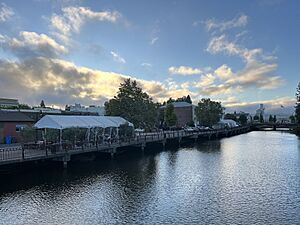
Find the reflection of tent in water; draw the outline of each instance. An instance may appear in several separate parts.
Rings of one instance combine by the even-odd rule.
[[[115,116],[74,116],[52,115],[46,115],[37,122],[34,127],[38,129],[43,129],[45,133],[47,129],[55,129],[60,131],[59,139],[61,144],[62,138],[62,130],[70,128],[82,128],[87,129],[87,136],[89,141],[91,129],[93,131],[99,129],[103,129],[103,137],[106,128],[109,128],[109,132],[110,132],[109,136],[111,136],[112,130],[114,127],[117,131],[117,136],[118,134],[119,127],[125,124],[128,124],[128,126],[133,127],[133,124],[121,117]],[[96,136],[97,134],[97,130],[94,134]]]

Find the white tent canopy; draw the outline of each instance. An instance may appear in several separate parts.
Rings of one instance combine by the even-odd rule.
[[[105,128],[112,127],[116,128],[121,127],[119,126],[128,122],[129,126],[133,126],[133,124],[124,119],[125,118],[114,116],[79,116],[57,115],[46,115],[37,122],[34,126],[35,128],[42,129],[48,128],[49,129],[60,129],[60,130],[68,128]]]

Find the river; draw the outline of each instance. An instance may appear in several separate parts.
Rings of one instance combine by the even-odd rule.
[[[294,135],[286,132],[274,131],[258,131],[219,140],[205,141],[195,144],[190,144],[179,147],[169,147],[165,150],[156,151],[149,149],[144,153],[125,153],[114,160],[106,159],[98,159],[91,162],[75,163],[66,170],[56,168],[52,166],[43,168],[32,169],[23,173],[1,177],[0,198],[0,224],[137,224],[300,224],[300,140]]]

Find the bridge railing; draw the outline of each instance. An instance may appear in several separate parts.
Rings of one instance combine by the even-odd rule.
[[[170,131],[163,131],[159,132],[147,133],[140,134],[130,138],[124,139],[111,139],[107,141],[100,143],[90,142],[74,143],[68,142],[47,144],[29,143],[24,143],[20,146],[8,147],[0,147],[0,161],[23,160],[33,158],[45,158],[63,154],[69,152],[74,152],[95,151],[99,151],[110,148],[115,147],[119,147],[144,143],[160,141],[168,139],[181,138],[195,136],[208,135],[246,129],[250,127],[248,126],[244,127],[239,127],[227,129],[223,129],[202,131],[188,131],[184,130]]]

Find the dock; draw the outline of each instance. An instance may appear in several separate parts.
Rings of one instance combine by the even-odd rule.
[[[225,129],[201,131],[187,131],[183,130],[143,133],[136,135],[136,136],[126,140],[115,140],[111,143],[96,144],[92,143],[85,143],[81,146],[73,146],[70,148],[64,148],[53,151],[50,147],[44,145],[37,148],[24,148],[24,145],[17,145],[2,147],[0,145],[0,166],[4,165],[17,164],[33,161],[42,161],[49,160],[62,161],[64,166],[67,167],[67,163],[72,159],[72,156],[76,155],[99,152],[100,153],[109,153],[113,158],[120,148],[129,147],[139,147],[143,152],[148,143],[159,143],[163,146],[170,142],[177,142],[180,144],[183,140],[196,142],[198,139],[203,138],[212,139],[210,138],[226,137],[240,134],[248,132],[251,130],[251,126],[240,126],[242,127],[237,127]]]

